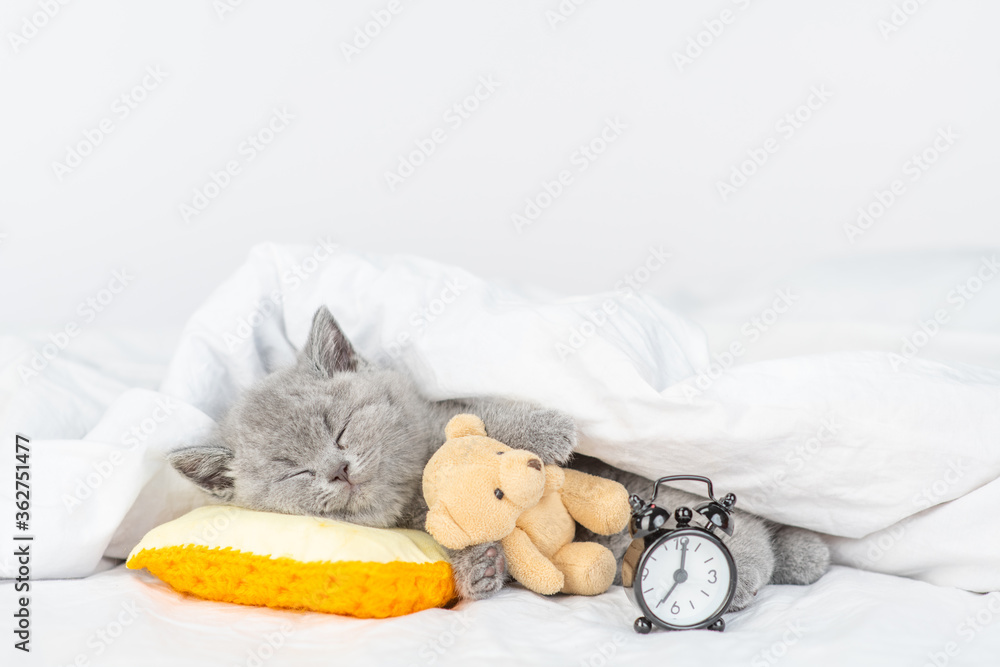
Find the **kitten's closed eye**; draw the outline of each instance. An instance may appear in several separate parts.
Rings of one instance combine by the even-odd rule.
[[[315,475],[314,471],[300,467],[293,461],[283,458],[274,460],[275,463],[287,466],[293,468],[292,470],[282,476],[277,480],[278,482],[285,481],[292,478],[304,475],[313,476]]]
[[[350,414],[338,431],[327,412],[324,416],[324,422],[328,431],[332,434],[336,433],[334,440],[334,444],[340,449],[345,449],[345,445],[340,441],[350,421],[351,416]]]
[[[304,469],[294,472],[292,472],[280,478],[278,481],[283,481],[304,475],[313,476],[315,475],[314,471]]]

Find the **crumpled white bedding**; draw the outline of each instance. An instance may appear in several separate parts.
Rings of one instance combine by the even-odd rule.
[[[637,638],[629,630],[633,613],[619,588],[595,600],[564,598],[546,600],[515,589],[494,600],[380,623],[260,610],[181,599],[150,578],[119,569],[94,575],[128,552],[146,530],[205,501],[163,462],[162,451],[200,440],[242,388],[291,358],[305,339],[312,312],[325,302],[364,356],[407,368],[432,397],[502,393],[538,401],[572,413],[581,428],[581,451],[650,477],[686,471],[709,475],[721,491],[735,491],[742,507],[765,517],[831,534],[837,562],[975,591],[1000,590],[1000,533],[995,526],[1000,499],[1000,373],[980,366],[898,358],[883,352],[831,352],[729,366],[724,355],[711,355],[702,330],[646,295],[621,293],[563,300],[497,288],[464,271],[409,257],[372,257],[346,251],[321,240],[315,247],[259,246],[240,270],[191,318],[158,388],[149,381],[66,354],[24,381],[24,365],[36,345],[9,338],[2,341],[0,434],[11,443],[16,432],[32,437],[32,530],[37,536],[32,567],[37,578],[88,577],[81,581],[35,582],[36,639],[49,664],[71,662],[77,654],[98,658],[90,638],[133,603],[144,608],[97,664],[125,664],[145,644],[147,654],[245,664],[265,634],[289,621],[291,635],[269,664],[301,664],[301,656],[384,656],[387,663],[431,664],[513,655],[551,664],[602,664],[643,656],[654,643],[668,655],[702,662],[772,664],[787,654],[805,661],[829,656],[832,645],[861,664],[916,664],[955,641],[959,659],[997,654],[1000,624],[985,626],[966,642],[960,624],[967,615],[1000,613],[996,599],[841,567],[810,588],[766,588],[754,608],[732,617],[730,633],[705,639],[704,633]],[[474,619],[452,650],[421,656],[426,644],[464,618]],[[0,510],[13,517],[11,490],[0,488]],[[46,626],[59,629],[60,641],[43,641]],[[4,556],[0,575],[10,577],[15,563]],[[768,307],[781,308],[780,293]],[[600,652],[610,641],[614,655]]]

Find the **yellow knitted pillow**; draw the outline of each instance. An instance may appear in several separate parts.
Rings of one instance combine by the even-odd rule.
[[[205,506],[150,531],[132,551],[126,564],[129,569],[145,568],[178,591],[211,600],[279,608],[300,609],[371,618],[397,616],[447,604],[456,596],[452,572],[445,550],[423,531],[370,528],[333,520],[253,511],[229,506]]]

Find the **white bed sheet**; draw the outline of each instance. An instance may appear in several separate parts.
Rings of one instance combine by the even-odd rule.
[[[764,588],[751,608],[728,616],[725,633],[697,632],[636,635],[630,626],[637,615],[619,586],[596,598],[561,596],[545,598],[518,588],[507,589],[489,601],[459,604],[454,610],[435,609],[395,619],[367,620],[239,606],[184,597],[146,573],[134,573],[121,567],[81,580],[36,582],[33,592],[34,627],[32,665],[156,666],[161,665],[298,667],[304,665],[524,665],[565,666],[646,665],[839,665],[883,667],[921,667],[937,656],[940,665],[996,665],[1000,649],[1000,594],[981,595],[902,578],[837,567],[812,587],[772,586]],[[0,588],[8,600],[9,583]]]

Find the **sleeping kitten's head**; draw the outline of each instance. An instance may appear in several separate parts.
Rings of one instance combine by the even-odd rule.
[[[212,442],[174,451],[168,455],[171,464],[203,489],[226,502],[251,509],[325,517],[380,527],[393,526],[419,493],[421,476],[435,435],[427,419],[427,407],[406,375],[372,366],[357,354],[325,306],[315,314],[310,335],[294,366],[274,372],[246,391],[225,416]]]

